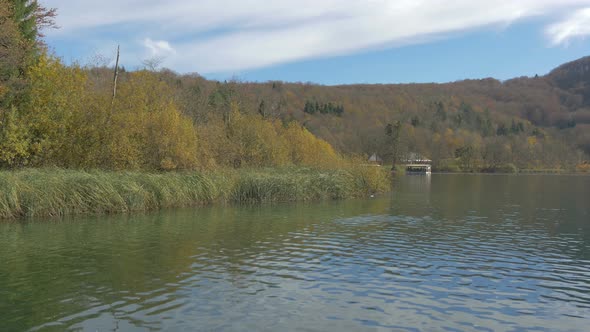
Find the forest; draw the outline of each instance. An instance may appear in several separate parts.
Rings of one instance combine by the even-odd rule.
[[[64,64],[43,42],[42,30],[54,26],[55,10],[44,8],[35,1],[0,0],[0,168],[56,167],[71,169],[137,170],[160,171],[227,168],[278,167],[294,165],[329,168],[341,167],[353,160],[361,162],[374,153],[382,157],[388,165],[400,163],[411,153],[417,153],[432,159],[436,171],[588,171],[590,148],[590,57],[561,66],[545,76],[515,78],[504,82],[490,78],[439,84],[405,84],[325,86],[308,83],[265,82],[261,83],[245,82],[235,79],[221,82],[208,80],[196,73],[180,74],[158,66],[158,59],[146,59],[144,68],[130,71],[121,66],[114,81],[113,58],[101,56],[86,64]]]
[[[325,86],[308,83],[289,83],[276,81],[263,83],[242,82],[235,80],[220,82],[211,82],[196,74],[180,75],[166,69],[159,70],[160,77],[174,88],[183,109],[195,119],[205,118],[208,113],[217,111],[219,97],[235,100],[244,110],[288,122],[296,121],[343,153],[367,156],[377,153],[389,164],[403,161],[410,153],[418,153],[433,160],[435,171],[529,171],[570,170],[587,171],[590,149],[590,57],[561,66],[545,76],[515,78],[504,82],[490,78],[478,80],[467,80],[443,84],[406,84]]]

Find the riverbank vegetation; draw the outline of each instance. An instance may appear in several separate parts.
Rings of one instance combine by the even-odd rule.
[[[192,172],[167,172],[161,173],[131,172],[83,171],[56,169],[27,169],[15,171],[0,171],[0,219],[17,219],[25,217],[56,217],[80,214],[104,214],[154,210],[164,208],[203,205],[214,203],[251,203],[308,201],[364,197],[389,189],[388,173],[381,168],[350,165],[341,169],[325,170],[298,167],[294,168],[252,169],[229,169],[214,171]]]

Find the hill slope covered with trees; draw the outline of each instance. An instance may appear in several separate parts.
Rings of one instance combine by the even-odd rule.
[[[590,150],[590,56],[564,65],[541,77],[521,77],[502,82],[494,79],[467,80],[443,84],[408,84],[324,86],[307,83],[288,83],[282,82],[252,83],[235,81],[225,82],[213,82],[196,75],[179,75],[166,69],[158,71],[157,75],[173,88],[183,111],[197,122],[201,121],[233,105],[242,112],[280,119],[285,123],[296,121],[344,153],[367,155],[377,153],[389,162],[401,158],[413,151],[432,158],[437,169],[492,170],[509,164],[521,169],[572,169],[588,160]]]

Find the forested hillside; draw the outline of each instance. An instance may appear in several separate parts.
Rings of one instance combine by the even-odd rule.
[[[387,163],[399,162],[412,151],[431,158],[437,170],[490,171],[521,169],[587,170],[590,151],[590,57],[561,66],[543,77],[522,77],[502,82],[494,79],[468,80],[444,84],[415,84],[322,86],[309,83],[210,81],[197,74],[178,74],[166,69],[157,69],[157,61],[146,61],[146,68],[131,72],[121,68],[117,76],[117,89],[113,81],[114,68],[106,64],[110,61],[81,65],[65,65],[43,46],[40,29],[51,25],[56,12],[39,6],[36,1],[0,0],[0,168],[57,166],[69,168],[154,169],[166,170],[223,167],[258,167],[292,165],[328,166],[343,163],[342,155],[367,156],[377,152]]]
[[[412,84],[323,86],[306,83],[286,83],[282,82],[252,83],[235,81],[225,82],[210,82],[196,75],[179,75],[167,70],[159,70],[160,77],[173,87],[183,110],[198,122],[206,118],[208,114],[222,112],[225,105],[234,104],[245,113],[258,113],[267,118],[277,118],[287,122],[295,120],[342,152],[369,155],[376,152],[390,163],[394,157],[401,160],[408,152],[417,152],[433,159],[438,168],[493,170],[503,165],[511,164],[521,169],[570,169],[587,161],[590,150],[590,57],[561,66],[544,77],[521,77],[502,82],[494,79],[468,80],[442,84]]]

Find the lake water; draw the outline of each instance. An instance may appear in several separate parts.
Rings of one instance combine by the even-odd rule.
[[[196,330],[259,331],[374,331],[378,330],[411,331],[522,331],[587,331],[590,324],[590,177],[568,176],[436,175],[428,176],[407,176],[396,179],[394,193],[372,199],[302,204],[182,209],[143,215],[81,218],[71,220],[0,224],[0,331],[192,331]]]

